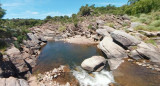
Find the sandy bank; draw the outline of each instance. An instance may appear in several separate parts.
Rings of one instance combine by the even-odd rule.
[[[98,44],[100,42],[95,41],[91,38],[85,38],[87,37],[77,35],[77,36],[72,37],[64,39],[64,41],[71,43],[78,44]]]

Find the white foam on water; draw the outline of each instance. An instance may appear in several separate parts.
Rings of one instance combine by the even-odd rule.
[[[102,70],[101,72],[95,72],[91,73],[94,75],[92,76],[87,73],[89,72],[87,72],[80,67],[76,67],[78,68],[78,72],[77,70],[72,70],[73,74],[79,82],[80,84],[80,86],[110,86],[108,84],[112,82],[114,82],[114,78],[112,74],[113,73],[106,70]]]

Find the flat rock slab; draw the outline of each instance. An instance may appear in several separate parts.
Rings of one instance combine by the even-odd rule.
[[[106,54],[108,58],[123,58],[128,57],[125,50],[121,47],[113,42],[113,39],[110,37],[105,37],[99,44],[99,48]]]
[[[140,43],[141,42],[134,37],[125,32],[117,30],[111,33],[111,37],[119,43],[126,47],[133,46],[134,46]]]

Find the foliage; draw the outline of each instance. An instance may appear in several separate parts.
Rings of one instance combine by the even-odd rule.
[[[150,39],[144,41],[147,43],[150,43],[156,46],[158,44],[154,41],[156,40]]]
[[[57,29],[62,32],[66,30],[66,27],[65,26],[61,26]]]
[[[82,16],[86,16],[91,15],[91,7],[88,6],[88,4],[85,6],[83,6],[81,7],[79,13],[78,11],[78,15]]]
[[[0,5],[0,19],[6,14],[4,9],[1,8],[1,3]]]

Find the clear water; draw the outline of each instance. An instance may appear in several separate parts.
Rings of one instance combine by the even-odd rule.
[[[59,67],[61,65],[68,65],[72,68],[76,67],[74,66],[76,65],[80,65],[83,60],[92,56],[97,55],[103,55],[101,51],[95,46],[97,45],[80,45],[76,44],[66,43],[62,41],[57,41],[59,42],[48,42],[47,44],[42,50],[37,62],[38,65],[37,66],[38,68],[37,69],[41,71],[47,71],[51,70],[55,67]]]
[[[61,65],[68,65],[70,68],[72,73],[79,82],[80,85],[83,86],[99,86],[97,85],[104,86],[108,86],[109,83],[114,82],[114,80],[111,72],[104,70],[100,72],[95,72],[91,74],[94,76],[92,76],[87,72],[80,67],[80,63],[81,64],[84,59],[85,61],[85,59],[95,55],[99,55],[103,56],[103,55],[102,51],[98,49],[96,45],[82,45],[67,43],[60,41],[58,42],[48,42],[47,44],[42,50],[37,62],[37,65],[34,70],[37,71],[42,72],[42,73],[46,71],[52,70],[53,68],[58,67]]]

